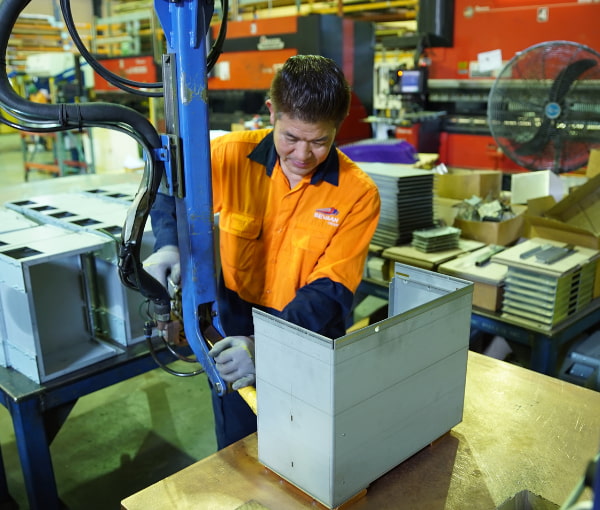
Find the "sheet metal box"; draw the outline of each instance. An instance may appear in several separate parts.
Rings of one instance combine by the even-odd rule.
[[[98,329],[96,334],[113,340],[122,345],[131,345],[143,340],[144,323],[145,318],[142,313],[145,298],[139,293],[123,285],[118,274],[118,244],[130,204],[128,193],[119,194],[113,189],[104,193],[99,190],[96,194],[89,192],[71,192],[38,196],[23,200],[6,203],[8,207],[42,224],[56,225],[71,230],[96,234],[112,241],[112,251],[106,256],[96,261],[97,292],[92,306],[97,316],[95,323]],[[152,253],[154,240],[149,220],[144,233],[140,255],[144,259]]]
[[[36,222],[12,210],[0,207],[0,234],[30,228],[38,225]],[[0,313],[0,366],[7,366],[7,360],[5,350],[5,346],[3,340],[6,336],[6,328],[3,313]],[[0,240],[0,247],[6,243]]]
[[[456,278],[397,263],[390,287],[389,318],[337,339],[326,338],[258,310],[254,310],[258,412],[258,456],[261,463],[327,507],[333,508],[350,499],[388,471],[448,431],[462,420],[466,374],[473,283]]]
[[[50,225],[42,225],[0,235],[0,306],[2,310],[3,323],[0,332],[4,350],[3,365],[12,367],[38,383],[47,381],[110,357],[123,350],[112,345],[96,340],[93,329],[93,317],[90,313],[89,301],[94,287],[94,260],[103,257],[102,253],[111,250],[111,242],[96,235],[71,231]]]
[[[17,212],[0,206],[0,233],[7,233],[16,230],[20,230],[38,225],[36,222],[22,215]]]

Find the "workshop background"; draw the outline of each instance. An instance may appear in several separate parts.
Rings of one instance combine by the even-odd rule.
[[[560,97],[573,113],[568,129],[554,126],[562,135],[538,144],[535,152],[519,146],[546,122],[536,109],[544,106],[554,79],[576,59],[587,58],[600,66],[600,33],[597,29],[600,2],[569,0],[459,0],[346,1],[232,0],[224,51],[208,80],[209,122],[215,132],[262,127],[269,123],[263,101],[275,69],[291,55],[316,53],[331,57],[341,65],[354,90],[351,112],[337,139],[338,146],[362,165],[381,188],[383,216],[373,240],[352,320],[354,328],[382,319],[387,308],[387,287],[397,261],[475,282],[471,349],[595,390],[600,390],[600,179],[600,70],[578,72],[579,82]],[[118,509],[120,500],[216,451],[207,377],[175,377],[157,368],[79,398],[52,442],[51,453],[60,498],[70,509]],[[45,195],[43,183],[65,182],[86,175],[127,178],[109,189],[130,195],[144,165],[137,143],[122,133],[100,128],[49,134],[21,133],[0,123],[0,199],[12,205],[6,209],[39,220],[39,212],[19,202],[24,194],[33,201]],[[10,42],[7,62],[13,87],[26,97],[47,103],[101,101],[127,105],[146,115],[159,130],[164,130],[163,101],[123,93],[95,74],[79,55],[63,24],[58,1],[32,0],[18,21]],[[82,40],[105,67],[136,81],[159,82],[164,36],[149,0],[76,0],[70,4]],[[0,408],[0,445],[12,503],[0,503],[0,509],[29,508],[10,413]],[[38,384],[87,368],[74,364],[60,375],[21,364],[2,354],[0,371],[19,371]],[[7,343],[8,303],[0,301],[4,322],[0,321],[0,340]],[[521,72],[528,86],[514,89],[503,85]],[[211,37],[217,38],[221,11],[217,2]]]

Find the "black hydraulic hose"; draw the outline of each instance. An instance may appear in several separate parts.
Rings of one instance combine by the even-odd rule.
[[[60,4],[63,17],[67,28],[75,45],[88,64],[101,76],[113,85],[127,92],[148,97],[162,97],[163,92],[148,92],[132,88],[133,87],[162,88],[162,83],[143,83],[129,80],[109,71],[96,60],[89,52],[81,40],[74,24],[70,7],[70,0],[61,0]]]
[[[148,97],[162,97],[163,92],[149,92],[138,89],[143,87],[150,88],[163,88],[162,82],[145,83],[129,80],[111,72],[99,63],[87,49],[79,36],[74,22],[72,16],[70,5],[70,0],[60,0],[61,10],[67,29],[75,45],[88,64],[101,76],[107,81],[116,87],[127,92]],[[207,72],[210,72],[216,63],[221,53],[226,35],[229,6],[228,0],[221,0],[222,10],[222,20],[220,29],[216,40],[211,48],[207,57]]]
[[[141,114],[131,108],[110,103],[58,104],[41,104],[32,102],[22,97],[14,91],[8,78],[6,54],[10,35],[20,14],[31,0],[3,0],[0,4],[0,104],[10,111],[23,116],[33,123],[53,121],[57,122],[56,131],[67,128],[82,128],[87,125],[104,125],[108,128],[115,124],[128,125],[150,151],[162,148],[162,140],[153,125]],[[154,303],[164,313],[170,309],[170,297],[167,290],[156,280],[144,271],[140,259],[141,243],[144,227],[163,175],[163,165],[155,161],[155,155],[150,152],[149,156],[153,163],[146,166],[145,187],[140,187],[128,216],[125,230],[129,234],[123,236],[120,253],[119,273],[124,283],[135,288]],[[152,171],[148,176],[149,167]]]
[[[221,0],[222,12],[220,29],[217,37],[207,57],[207,72],[211,71],[216,63],[222,51],[226,36],[229,8],[228,0]]]
[[[86,121],[99,122],[122,122],[130,125],[146,139],[150,147],[157,148],[161,147],[160,137],[153,126],[144,116],[133,109],[122,105],[107,103],[40,104],[27,100],[15,92],[10,83],[6,70],[7,66],[6,53],[10,35],[20,13],[31,0],[4,0],[0,5],[0,104],[5,104],[9,108],[32,119],[42,121],[55,120],[62,127],[83,127]]]

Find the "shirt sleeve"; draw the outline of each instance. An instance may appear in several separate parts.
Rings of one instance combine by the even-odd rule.
[[[155,238],[154,251],[164,246],[171,245],[178,246],[176,212],[175,201],[174,197],[158,192],[155,201],[150,211],[150,215],[152,230]]]
[[[330,338],[337,338],[342,336],[346,333],[345,323],[353,305],[353,293],[344,286],[327,278],[321,278],[299,289],[295,297],[282,311],[280,317],[290,322]]]

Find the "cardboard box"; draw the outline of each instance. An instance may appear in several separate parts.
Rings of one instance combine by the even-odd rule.
[[[565,182],[556,174],[549,170],[544,171],[536,171],[532,172],[516,173],[511,176],[511,204],[527,204],[528,200],[548,196],[554,196],[559,200],[565,195],[567,187]]]
[[[540,237],[600,250],[600,173],[568,195],[564,199],[557,203],[549,196],[529,201],[525,218],[524,235],[529,238],[534,237]]]
[[[461,237],[475,240],[490,244],[505,246],[511,245],[521,237],[523,232],[524,216],[527,207],[515,205],[512,208],[516,215],[515,217],[505,221],[500,222],[480,221],[472,221],[456,218],[453,225],[461,230]]]
[[[502,184],[502,172],[498,171],[457,169],[450,169],[448,174],[435,174],[434,184],[435,196],[460,200],[471,198],[474,195],[485,199],[489,196],[496,198],[500,195]]]
[[[589,231],[598,239],[600,236],[600,173],[576,189],[555,205],[546,212],[546,216],[560,221],[574,227]]]
[[[586,173],[586,176],[590,178],[590,179],[600,174],[600,149],[592,149],[590,152],[590,156],[588,162]]]
[[[502,299],[504,287],[504,281],[507,271],[507,266],[492,262],[491,261],[482,266],[477,266],[476,262],[480,257],[489,253],[489,247],[483,247],[473,252],[465,254],[441,264],[438,268],[438,272],[474,282],[473,301],[473,306],[494,312],[500,309],[502,303]]]
[[[442,197],[434,196],[433,200],[434,216],[435,220],[445,225],[453,225],[458,211],[458,205],[464,202],[461,200],[453,199]]]
[[[530,201],[523,228],[523,236],[530,238],[537,237],[600,250],[600,173],[557,203],[550,196]],[[594,297],[600,297],[600,264],[596,272],[594,293]]]

